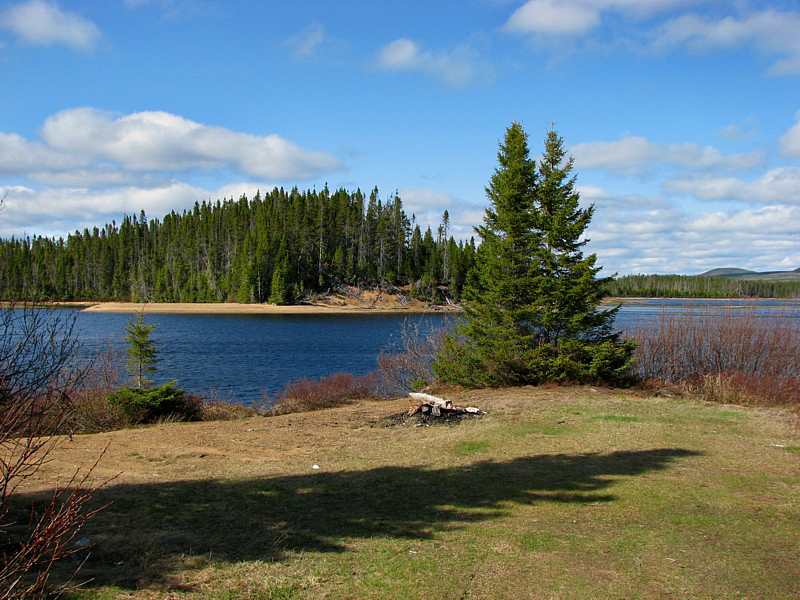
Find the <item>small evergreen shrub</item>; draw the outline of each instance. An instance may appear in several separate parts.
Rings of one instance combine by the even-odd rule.
[[[171,418],[188,421],[200,420],[202,413],[202,400],[198,395],[187,394],[173,381],[157,387],[127,387],[119,389],[108,396],[109,405],[119,407],[127,419],[133,423],[150,423],[163,419]]]

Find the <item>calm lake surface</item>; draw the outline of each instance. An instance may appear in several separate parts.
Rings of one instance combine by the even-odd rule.
[[[154,379],[159,383],[175,379],[185,389],[207,395],[214,392],[222,399],[249,404],[261,404],[265,395],[270,396],[282,390],[285,383],[302,378],[314,378],[340,372],[348,372],[358,375],[376,371],[378,354],[397,339],[406,320],[419,321],[424,328],[442,327],[453,320],[453,315],[371,315],[180,315],[158,314],[144,317],[147,324],[157,323],[152,336],[158,347],[161,361]],[[791,311],[793,318],[800,318],[800,301],[766,300],[626,300],[617,318],[618,328],[626,328],[665,312],[698,312],[706,314],[721,314],[732,306],[737,308],[752,307],[766,318],[777,312]],[[89,354],[110,346],[116,351],[122,363],[125,359],[124,329],[131,314],[79,313],[76,320],[76,329],[85,351]]]

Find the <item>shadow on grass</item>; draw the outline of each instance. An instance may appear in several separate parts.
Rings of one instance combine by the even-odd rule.
[[[77,579],[83,581],[91,578],[90,586],[111,585],[137,587],[151,583],[168,583],[175,571],[191,564],[190,556],[210,556],[212,561],[233,562],[254,560],[275,561],[292,551],[343,552],[351,540],[384,537],[413,540],[431,538],[437,533],[505,515],[510,504],[611,502],[616,497],[601,492],[613,484],[615,477],[637,475],[665,469],[676,459],[700,454],[686,449],[655,449],[639,451],[622,451],[606,454],[540,455],[499,462],[488,461],[450,468],[383,467],[362,471],[335,472],[230,481],[215,480],[113,485],[98,492],[94,501],[112,504],[88,523],[80,535],[96,544]]]

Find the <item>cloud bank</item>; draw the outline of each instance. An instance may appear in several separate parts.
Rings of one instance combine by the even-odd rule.
[[[504,33],[534,37],[539,45],[566,39],[586,41],[594,37],[619,44],[628,49],[635,48],[657,54],[677,50],[697,52],[748,49],[776,59],[767,74],[779,76],[800,75],[800,12],[756,5],[757,9],[750,9],[747,2],[732,3],[728,10],[734,13],[724,16],[713,10],[715,3],[707,0],[529,0],[511,14],[501,29]]]
[[[322,173],[343,168],[340,159],[326,153],[306,150],[276,134],[262,136],[233,131],[222,127],[204,125],[174,114],[153,111],[117,116],[92,108],[77,108],[62,111],[46,119],[41,131],[40,140],[27,140],[16,134],[0,132],[0,174],[26,176],[40,181],[48,178],[52,181],[68,170],[83,169],[90,182],[94,175],[121,177],[132,172],[171,173],[198,170],[214,171],[226,169],[248,176],[280,180],[312,178]]]
[[[0,132],[0,175],[15,183],[0,188],[0,197],[6,196],[0,235],[32,231],[38,234],[61,235],[72,229],[72,222],[98,226],[113,217],[142,210],[160,216],[173,209],[180,210],[200,200],[234,196],[254,188],[269,189],[282,182],[293,183],[343,169],[342,160],[327,153],[307,150],[277,134],[257,135],[201,124],[181,116],[158,111],[116,115],[93,108],[77,108],[58,112],[45,120],[37,139],[27,139],[16,133]],[[236,184],[222,183],[215,187],[208,187],[208,181],[229,181],[237,175],[252,181]]]
[[[602,141],[577,144],[571,150],[578,168],[604,168],[616,174],[628,175],[649,173],[658,166],[676,166],[694,170],[719,169],[737,171],[750,170],[765,164],[765,156],[762,150],[754,150],[750,152],[724,155],[716,148],[708,146],[703,147],[691,142],[667,145],[650,142],[646,138],[637,136],[627,136],[617,141]]]
[[[689,143],[675,144],[658,144],[638,136],[627,136],[618,140],[581,143],[573,148],[583,202],[596,205],[595,218],[588,232],[590,250],[598,254],[600,264],[606,264],[621,273],[698,273],[717,267],[732,266],[755,269],[794,269],[800,267],[800,237],[797,233],[800,222],[800,167],[791,164],[768,166],[764,152],[724,155],[714,148]],[[647,174],[655,193],[649,196],[616,194],[592,182],[598,178],[610,181],[612,188],[624,188],[627,177],[640,177]],[[781,151],[786,156],[795,156],[800,128],[797,123],[780,138]],[[704,202],[715,203],[712,210],[701,208]]]

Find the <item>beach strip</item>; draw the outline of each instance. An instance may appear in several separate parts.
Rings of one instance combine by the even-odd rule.
[[[144,303],[122,302],[100,302],[83,309],[83,312],[112,313],[137,313],[142,311],[146,314],[277,314],[281,315],[298,314],[361,314],[436,313],[447,312],[447,309],[426,307],[402,307],[394,308],[351,306],[335,306],[322,304],[304,305],[280,305],[258,304],[222,303]]]

